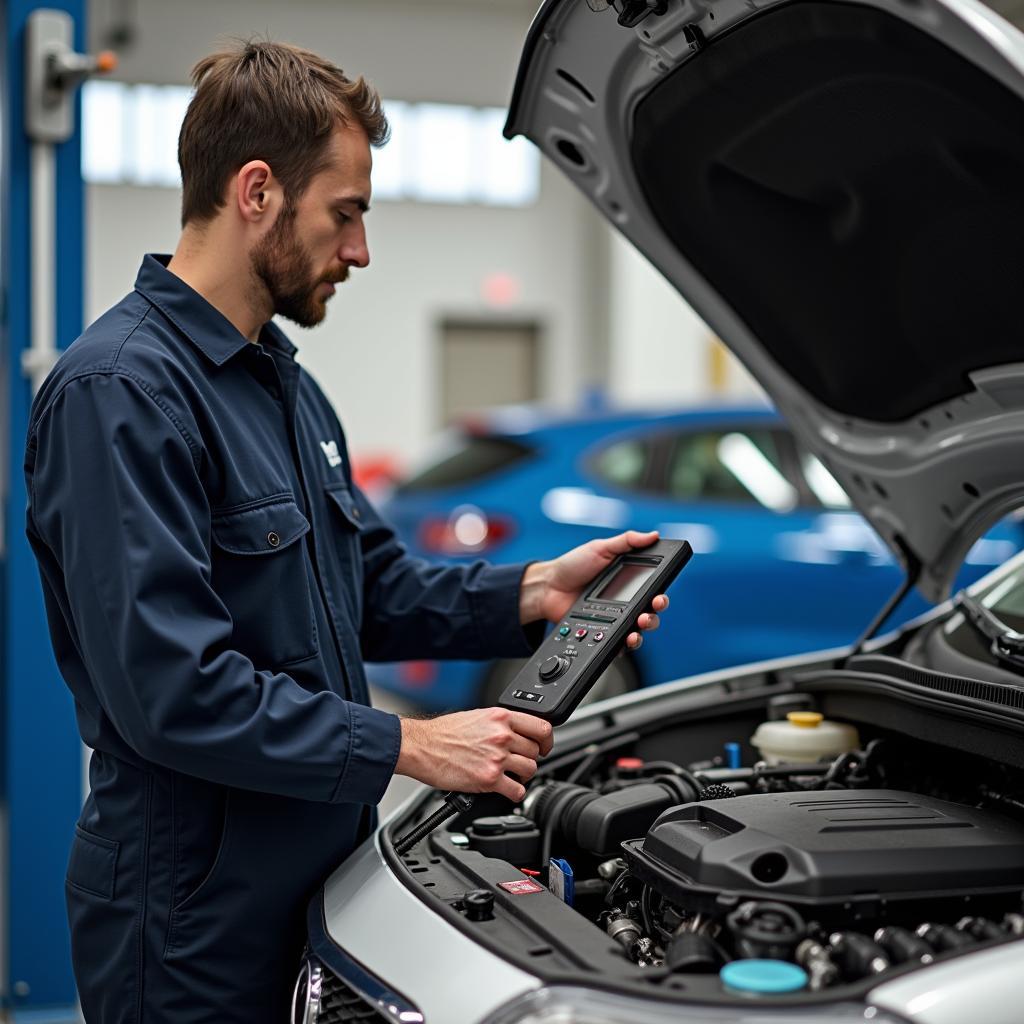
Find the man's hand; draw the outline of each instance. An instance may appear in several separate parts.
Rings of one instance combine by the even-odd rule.
[[[520,620],[523,624],[543,618],[553,622],[561,621],[579,598],[585,586],[605,569],[619,555],[651,545],[658,539],[657,531],[646,532],[628,531],[613,537],[591,541],[571,550],[554,561],[532,563],[524,574],[520,590]],[[660,621],[658,614],[668,608],[669,600],[666,595],[658,595],[651,601],[651,611],[640,614],[637,624],[639,631],[628,634],[626,645],[631,649],[637,649],[643,642],[640,633],[658,628]]]
[[[517,804],[525,797],[525,787],[511,775],[525,783],[536,773],[537,758],[548,753],[553,745],[551,724],[531,715],[500,708],[490,708],[454,713],[424,720],[401,718],[402,742],[395,773],[411,777],[439,789],[466,793],[481,792],[497,792]]]

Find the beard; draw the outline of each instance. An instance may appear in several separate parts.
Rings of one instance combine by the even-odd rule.
[[[319,285],[339,283],[347,279],[348,270],[345,266],[327,275],[317,275],[314,270],[312,260],[297,238],[294,227],[296,209],[289,205],[284,208],[272,228],[253,250],[251,256],[251,267],[256,280],[261,282],[269,295],[275,314],[285,317],[302,327],[312,327],[320,323],[326,315],[327,298],[316,295]]]

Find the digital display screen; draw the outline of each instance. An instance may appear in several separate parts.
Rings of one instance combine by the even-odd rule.
[[[609,578],[603,582],[599,589],[590,595],[591,599],[625,603],[631,600],[656,571],[657,566],[652,566],[627,562],[622,564],[618,570]]]

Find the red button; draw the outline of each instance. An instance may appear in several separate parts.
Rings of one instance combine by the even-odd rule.
[[[604,639],[605,633],[599,631],[594,634],[592,638],[594,642],[599,642]]]
[[[576,639],[582,639],[586,637],[588,633],[588,629],[580,627],[582,628],[577,629],[574,635]]]

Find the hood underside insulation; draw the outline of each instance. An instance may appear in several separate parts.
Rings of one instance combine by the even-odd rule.
[[[796,3],[766,12],[716,39],[663,80],[636,108],[632,147],[635,170],[655,218],[679,250],[737,311],[785,371],[825,405],[847,416],[895,423],[970,390],[967,372],[1024,359],[1019,305],[1024,276],[1024,101],[953,51],[896,18],[875,9],[834,3]]]

